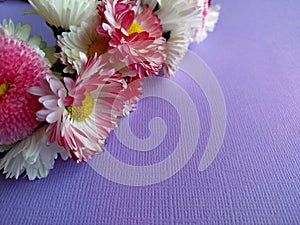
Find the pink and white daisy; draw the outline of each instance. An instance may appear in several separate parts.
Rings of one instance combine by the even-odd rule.
[[[55,143],[51,145],[47,145],[49,135],[46,131],[45,126],[42,126],[34,131],[34,133],[17,143],[13,145],[9,146],[0,146],[0,152],[4,152],[7,151],[4,157],[0,161],[0,167],[6,175],[7,178],[11,178],[15,177],[16,179],[20,176],[25,172],[29,179],[29,180],[33,180],[37,178],[42,178],[46,177],[51,169],[53,168],[55,160],[58,156],[59,153],[64,160],[65,160],[69,157],[68,152],[63,148],[59,146]]]
[[[30,93],[40,96],[40,100],[45,107],[37,114],[39,120],[44,120],[50,123],[48,130],[51,130],[50,143],[56,141],[68,150],[74,160],[81,161],[86,161],[95,154],[103,151],[102,147],[111,130],[117,127],[119,121],[118,116],[123,115],[124,102],[132,97],[127,97],[128,93],[124,92],[124,80],[112,69],[103,68],[105,65],[100,58],[94,57],[88,59],[82,52],[81,57],[81,66],[77,65],[76,68],[78,76],[75,81],[69,78],[64,78],[64,84],[52,75],[47,77],[48,88],[45,89],[44,84],[39,87],[30,88]]]
[[[166,45],[165,40],[162,36],[162,27],[159,19],[152,11],[152,9],[146,6],[142,7],[134,1],[124,0],[103,0],[99,7],[99,14],[103,20],[102,24],[98,26],[97,31],[100,35],[110,39],[108,51],[111,55],[110,59],[111,63],[123,62],[126,66],[132,70],[137,71],[140,77],[147,75],[157,74],[165,61],[166,53]]]
[[[27,137],[40,125],[40,122],[35,119],[35,115],[43,106],[38,102],[38,98],[27,92],[27,89],[34,85],[38,85],[40,79],[44,78],[47,74],[51,73],[47,61],[33,48],[29,46],[22,40],[4,34],[0,34],[0,145],[6,145],[14,143]]]

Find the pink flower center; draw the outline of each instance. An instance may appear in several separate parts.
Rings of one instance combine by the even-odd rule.
[[[81,122],[88,118],[91,113],[93,112],[94,104],[94,100],[91,94],[87,92],[84,93],[85,97],[83,101],[82,102],[82,106],[67,106],[66,108],[71,119],[75,120],[73,121]]]

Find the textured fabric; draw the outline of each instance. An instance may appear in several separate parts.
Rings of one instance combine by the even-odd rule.
[[[227,112],[227,128],[224,142],[214,162],[207,170],[200,172],[197,168],[209,136],[210,126],[210,113],[206,97],[199,87],[183,72],[178,72],[173,80],[185,90],[193,101],[198,112],[201,132],[195,153],[186,165],[172,177],[160,183],[148,186],[136,187],[122,185],[111,181],[98,174],[87,164],[77,164],[70,160],[66,162],[58,160],[47,178],[31,182],[26,179],[7,180],[0,174],[0,224],[191,224],[300,224],[300,81],[299,77],[300,65],[300,25],[299,20],[300,2],[295,0],[286,1],[256,0],[249,1],[219,0],[222,7],[219,21],[214,32],[200,45],[192,44],[191,49],[201,57],[210,67],[216,76],[225,97]],[[165,159],[176,146],[180,132],[180,119],[172,105],[159,98],[145,98],[138,104],[138,108],[130,117],[131,126],[137,136],[145,137],[149,136],[148,123],[149,119],[155,116],[162,117],[167,125],[167,135],[161,146],[149,152],[137,152],[129,149],[118,142],[114,133],[108,140],[107,151],[120,160],[133,165],[149,165]],[[15,22],[19,20],[33,25],[33,33],[43,35],[49,43],[54,43],[51,34],[38,17],[28,16],[21,16],[23,10],[30,7],[24,2],[9,0],[0,4],[0,18],[11,16]]]

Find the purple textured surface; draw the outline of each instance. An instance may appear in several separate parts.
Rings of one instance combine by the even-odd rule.
[[[7,180],[0,174],[0,224],[183,224],[300,224],[300,88],[299,72],[300,68],[300,25],[299,20],[300,2],[295,0],[284,1],[263,1],[255,0],[244,3],[236,1],[220,1],[222,7],[220,19],[214,32],[200,45],[193,44],[191,48],[208,64],[215,74],[224,94],[227,110],[227,127],[225,139],[219,154],[211,166],[203,172],[199,172],[197,168],[209,135],[210,115],[205,96],[195,83],[181,72],[173,80],[184,88],[193,100],[200,116],[201,134],[197,148],[192,158],[186,166],[170,179],[158,184],[142,187],[133,187],[121,185],[108,180],[99,175],[86,164],[77,164],[70,160],[66,162],[58,160],[48,178],[31,182],[26,179]],[[109,140],[108,150],[116,157],[125,162],[138,165],[156,162],[163,159],[171,152],[180,130],[176,131],[180,122],[172,106],[158,99],[143,99],[134,113],[130,117],[133,126],[138,134],[146,132],[145,127],[149,118],[158,115],[165,119],[167,124],[174,127],[163,148],[149,154],[137,154],[125,148],[119,148],[114,134]],[[0,19],[10,17],[15,21],[21,20],[32,25],[34,34],[42,34],[49,43],[53,42],[52,34],[36,16],[21,16],[24,9],[29,8],[28,4],[17,1],[9,0],[0,4]]]

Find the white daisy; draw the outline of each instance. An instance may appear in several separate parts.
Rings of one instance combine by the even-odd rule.
[[[80,52],[84,53],[89,57],[95,54],[100,55],[107,51],[108,43],[107,39],[99,35],[96,31],[97,26],[102,23],[100,17],[93,17],[87,21],[83,21],[79,27],[73,26],[70,27],[70,32],[63,32],[61,37],[59,35],[58,45],[61,47],[62,51],[60,55],[61,61],[67,66],[64,71],[65,72],[74,73],[74,62],[80,63]]]
[[[165,66],[163,68],[164,75],[173,75],[178,68],[178,65],[188,49],[189,44],[194,41],[201,41],[207,35],[205,31],[212,31],[218,17],[218,8],[215,8],[208,10],[209,4],[209,0],[165,0],[161,1],[156,1],[160,4],[156,13],[160,19],[163,29],[163,31],[167,40],[168,52]]]
[[[190,28],[197,27],[202,24],[202,12],[204,7],[203,0],[165,0],[160,2],[160,6],[158,11],[156,12],[160,19],[163,27],[163,31],[171,31],[179,27],[186,26]],[[188,35],[190,34],[185,34]]]
[[[202,22],[202,13],[203,5],[199,2],[203,0],[185,0],[187,1],[179,0],[165,0],[159,2],[159,9],[156,13],[160,19],[161,23],[163,27],[163,31],[167,40],[167,47],[168,51],[167,55],[166,62],[163,68],[163,74],[166,76],[172,76],[178,68],[178,65],[184,56],[187,50],[190,43],[191,35],[191,30],[195,27],[201,26]]]
[[[167,42],[167,47],[168,51],[166,61],[164,66],[163,67],[163,74],[166,76],[173,76],[177,69],[178,69],[179,63],[183,58],[188,49],[189,43],[189,36],[186,35],[187,31],[187,28],[183,27],[182,28],[178,28],[171,31],[170,33],[170,37]]]
[[[55,159],[59,156],[57,155],[60,154],[62,158],[66,160],[69,156],[68,152],[64,149],[56,144],[56,143],[49,146],[47,145],[48,135],[45,130],[45,127],[41,127],[35,131],[32,135],[24,139],[16,144],[9,146],[0,146],[0,152],[8,151],[5,155],[0,161],[0,169],[3,169],[3,172],[6,173],[6,178],[11,178],[15,177],[17,180],[25,171],[30,181],[38,178],[43,178],[47,176],[49,172],[49,170],[53,168]]]
[[[85,21],[94,16],[97,15],[98,0],[42,0],[44,1],[38,0],[29,0],[29,2],[36,11],[27,11],[27,13],[37,13],[41,15],[46,21],[49,25],[58,28],[62,28],[67,30],[72,25],[79,26],[83,20]]]

